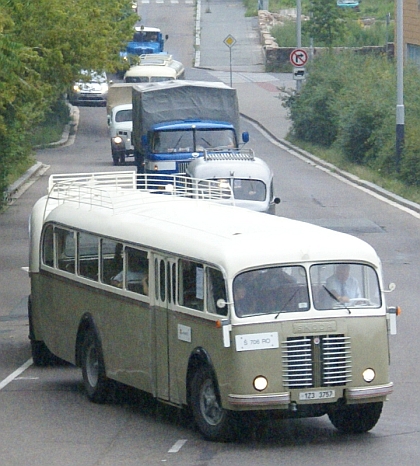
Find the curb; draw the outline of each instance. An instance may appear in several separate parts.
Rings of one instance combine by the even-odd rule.
[[[79,108],[68,103],[70,121],[64,128],[61,139],[58,141],[45,145],[34,146],[34,149],[39,149],[47,147],[59,147],[64,145],[69,141],[70,137],[75,135],[79,121]],[[7,205],[13,200],[19,197],[18,194],[23,185],[31,178],[35,176],[45,165],[38,161],[34,165],[27,170],[22,176],[8,187],[4,193],[4,195]]]

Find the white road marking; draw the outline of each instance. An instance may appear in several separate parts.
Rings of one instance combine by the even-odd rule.
[[[178,440],[168,451],[168,453],[177,453],[183,446],[187,441],[186,439],[180,439],[182,440]]]
[[[7,386],[7,385],[15,379],[29,367],[33,364],[32,358],[27,361],[19,368],[2,381],[0,383],[0,390]]]

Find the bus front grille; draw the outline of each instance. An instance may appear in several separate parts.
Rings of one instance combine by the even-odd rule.
[[[282,343],[283,374],[283,383],[286,388],[305,388],[338,386],[342,386],[351,381],[351,374],[352,370],[351,359],[351,351],[350,338],[343,335],[325,335],[323,336],[313,336],[291,337]]]

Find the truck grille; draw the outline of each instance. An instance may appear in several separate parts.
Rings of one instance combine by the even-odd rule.
[[[186,173],[187,168],[190,162],[191,161],[186,161],[182,162],[177,162],[177,172],[180,173]]]
[[[326,335],[322,336],[291,337],[282,343],[283,377],[283,383],[286,388],[306,388],[336,386],[341,386],[351,381],[351,374],[352,370],[351,359],[351,345],[350,338],[343,335]]]

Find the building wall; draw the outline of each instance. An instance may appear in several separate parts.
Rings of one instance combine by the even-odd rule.
[[[404,34],[404,44],[411,44],[420,45],[420,0],[404,0],[403,6],[404,12],[403,16]]]

